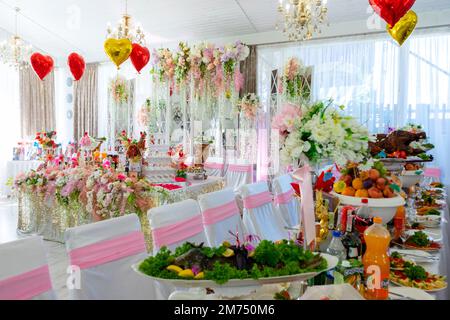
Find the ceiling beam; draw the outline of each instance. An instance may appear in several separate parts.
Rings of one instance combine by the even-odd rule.
[[[238,6],[243,14],[246,18],[253,29],[254,29],[255,33],[258,33],[259,31],[246,12],[241,5],[239,0],[235,0],[236,5]]]

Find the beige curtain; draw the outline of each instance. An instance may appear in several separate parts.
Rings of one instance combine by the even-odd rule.
[[[98,132],[98,64],[87,64],[84,75],[80,80],[75,82],[74,89],[74,139],[77,140],[86,132],[88,132],[90,136],[97,136]]]
[[[242,95],[249,93],[256,93],[257,87],[256,88],[257,68],[257,46],[253,45],[249,46],[250,52],[249,56],[246,60],[241,63],[240,68],[242,73],[244,77],[244,85],[242,91],[241,90]]]
[[[54,72],[51,72],[42,82],[31,67],[20,71],[20,97],[21,119],[21,132],[22,138],[34,137],[37,132],[54,130],[56,129],[55,110],[55,89]]]

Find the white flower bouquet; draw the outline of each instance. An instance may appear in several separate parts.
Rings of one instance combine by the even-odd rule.
[[[298,109],[296,118],[293,120],[289,130],[280,129],[280,133],[282,138],[281,159],[284,164],[290,164],[301,165],[307,163],[312,164],[316,164],[325,159],[329,159],[340,165],[344,165],[349,161],[360,163],[368,154],[368,130],[360,124],[352,117],[342,115],[336,108],[331,107],[332,101],[320,102],[306,108]],[[273,125],[274,128],[285,128],[283,118],[277,116]],[[292,112],[285,113],[290,116]],[[290,104],[288,108],[293,108]]]

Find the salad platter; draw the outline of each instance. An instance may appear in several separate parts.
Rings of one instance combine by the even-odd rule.
[[[173,253],[165,248],[161,249],[158,254],[132,266],[133,270],[144,277],[165,284],[180,288],[239,288],[258,287],[265,285],[304,281],[312,278],[321,273],[335,268],[338,263],[338,258],[327,254],[319,254],[304,250],[292,241],[285,240],[275,243],[263,239],[257,247],[252,250],[247,249],[243,246],[239,245],[232,246],[228,244],[213,248],[198,246],[188,243],[179,248]]]
[[[436,292],[447,288],[446,277],[439,275],[429,273],[421,266],[416,265],[413,261],[407,260],[399,252],[391,252],[391,264],[390,281],[394,284],[399,286],[417,288],[429,292]]]
[[[428,234],[423,231],[416,231],[412,234],[410,233],[406,235],[406,239],[403,241],[400,239],[393,242],[396,245],[408,249],[421,250],[426,251],[435,252],[440,250],[442,246],[439,242],[433,240]]]

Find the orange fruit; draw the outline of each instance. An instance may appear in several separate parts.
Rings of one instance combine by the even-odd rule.
[[[369,171],[369,175],[370,179],[373,179],[371,180],[376,181],[379,177],[380,179],[380,172],[376,169],[370,169]]]
[[[354,188],[352,187],[346,187],[342,193],[342,195],[354,197],[352,196],[355,196],[355,192],[356,192]]]
[[[360,176],[361,180],[365,181],[365,180],[369,179],[369,175],[368,171],[362,171],[364,172],[360,172]]]
[[[355,190],[359,190],[364,188],[363,185],[363,180],[359,178],[357,178],[352,181],[352,186]]]
[[[355,197],[364,198],[369,198],[368,190],[366,189],[360,189],[356,191],[355,196]]]

